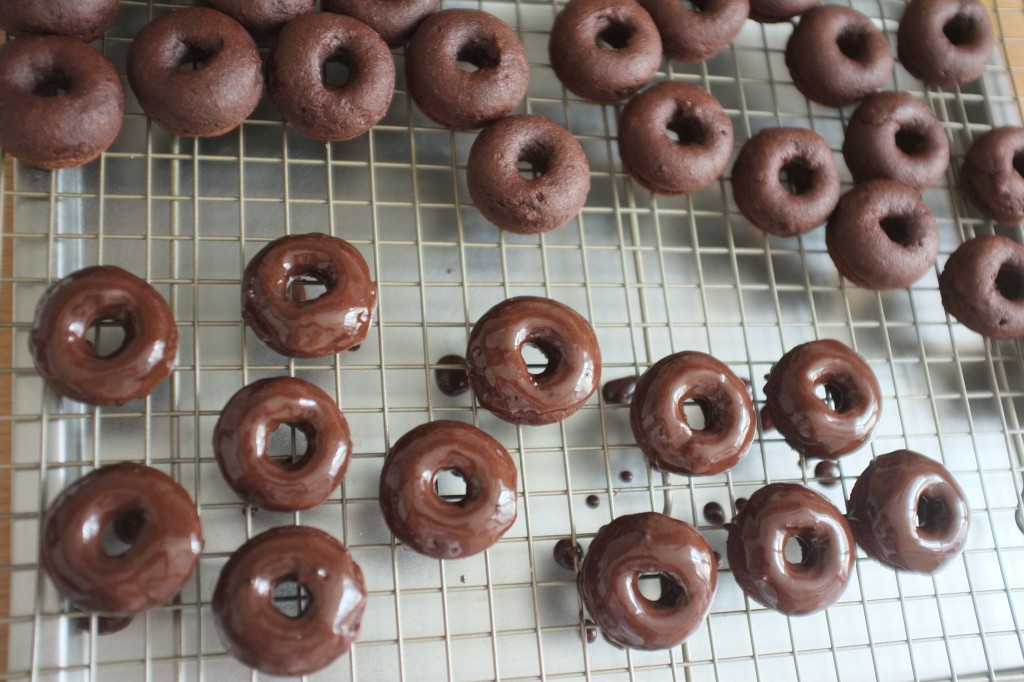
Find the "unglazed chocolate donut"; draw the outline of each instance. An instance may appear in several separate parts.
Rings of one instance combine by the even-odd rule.
[[[1013,339],[1024,336],[1024,247],[1012,240],[998,235],[983,235],[966,241],[950,256],[939,278],[939,288],[943,306],[947,312],[968,328],[987,337],[999,339]]]
[[[898,55],[903,66],[912,75],[932,86],[950,86],[967,83],[981,77],[991,57],[995,41],[993,29],[985,6],[975,0],[909,0],[900,22],[897,37]]]
[[[760,23],[778,23],[797,16],[818,5],[820,0],[750,0],[749,18]]]
[[[986,217],[1001,224],[1013,225],[1024,221],[1024,127],[1007,126],[993,129],[974,140],[965,158],[960,174],[960,191]]]
[[[94,160],[114,142],[123,125],[124,95],[120,78],[113,64],[90,46],[72,38],[55,36],[30,36],[0,45],[0,140],[0,147],[13,157],[44,169],[58,169],[79,166]]]
[[[695,11],[679,0],[639,0],[640,4],[648,11],[658,29],[666,55],[683,63],[704,61],[712,57],[731,43],[741,29],[750,11],[749,0],[694,0]]]
[[[351,16],[361,21],[377,32],[389,46],[397,46],[406,42],[424,18],[437,10],[441,0],[323,0],[324,10]]]
[[[649,650],[670,648],[679,645],[699,628],[709,612],[717,588],[717,569],[713,552],[704,537],[688,523],[658,513],[648,512],[619,517],[600,529],[585,554],[579,577],[579,589],[586,608],[607,639],[620,646]],[[644,596],[639,589],[640,576],[661,574],[661,597],[655,601]]]
[[[754,435],[756,422],[751,399],[743,382],[727,366],[711,356],[700,352],[680,352],[659,360],[642,377],[631,400],[630,425],[639,446],[655,468],[685,475],[715,475],[732,468],[746,455]],[[693,429],[683,411],[683,402],[695,400],[704,413],[705,423],[703,429]]]
[[[730,567],[741,589],[751,598],[767,607],[787,615],[802,615],[817,612],[835,603],[844,591],[855,561],[854,539],[846,519],[828,499],[809,489],[796,484],[774,483],[757,490],[733,519],[729,527],[727,550]],[[799,542],[802,555],[800,562],[788,560],[784,548],[794,538]]]
[[[120,0],[3,0],[0,4],[0,25],[11,37],[32,34],[61,35],[89,42],[101,36],[114,21],[120,5]]]
[[[54,284],[38,302],[29,341],[31,353],[37,369],[51,389],[63,396],[92,405],[117,405],[149,395],[155,386],[169,375],[174,363],[178,344],[178,334],[171,309],[157,291],[145,281],[115,266],[98,266],[77,271]],[[89,330],[102,321],[114,321],[123,328],[125,336],[121,347],[104,358],[97,354],[88,335]]]
[[[123,462],[96,469],[64,489],[51,504],[45,515],[42,543],[42,564],[60,592],[77,608],[100,615],[127,616],[166,603],[180,590],[191,574],[203,547],[199,515],[188,493],[170,477],[155,469],[133,463]],[[102,531],[109,525],[130,517],[133,528],[128,549],[119,556],[108,556],[103,548]]]
[[[292,676],[310,674],[325,667],[347,651],[358,634],[366,604],[366,590],[362,571],[347,549],[333,537],[316,528],[291,526],[273,528],[253,538],[233,553],[221,572],[213,595],[212,606],[215,625],[227,651],[243,663],[267,675]],[[273,594],[275,586],[291,580],[309,592],[309,602],[297,616],[288,616],[274,605]]]
[[[858,478],[850,494],[847,517],[856,541],[870,557],[894,568],[924,573],[935,572],[960,554],[967,542],[970,523],[970,509],[963,491],[947,469],[938,462],[913,451],[899,450],[876,457]]]
[[[441,559],[451,559],[469,556],[491,547],[514,523],[517,512],[517,474],[515,464],[505,448],[485,432],[471,425],[454,421],[437,421],[418,426],[401,437],[388,452],[380,477],[380,503],[386,522],[396,538],[419,553]],[[437,476],[446,470],[464,479],[466,488],[465,496],[456,502],[443,499],[435,488]]]
[[[348,466],[351,453],[351,444],[347,422],[334,400],[313,384],[290,376],[257,381],[244,387],[229,400],[216,424],[213,439],[214,452],[225,480],[242,499],[257,507],[280,511],[291,511],[309,509],[321,503],[336,489]],[[303,431],[307,441],[307,448],[300,461],[288,466],[273,460],[268,450],[270,434],[286,424]]]
[[[871,369],[861,356],[839,341],[827,339],[800,344],[789,351],[771,368],[764,390],[766,400],[763,415],[785,438],[788,444],[806,457],[834,459],[854,451],[870,439],[877,425],[881,408],[880,387]],[[814,393],[817,387],[823,387],[833,403],[832,408]]]
[[[601,357],[595,332],[589,322],[568,306],[546,298],[525,296],[509,299],[496,305],[483,315],[472,329],[466,355],[470,384],[481,406],[505,421],[523,425],[541,425],[559,422],[574,414],[589,398],[600,384]],[[547,367],[540,374],[531,374],[521,353],[527,343],[535,346],[547,357]]]
[[[254,35],[261,36],[270,35],[277,32],[286,24],[302,14],[313,12],[316,7],[315,0],[204,0],[205,4],[232,17]]]
[[[653,192],[664,194],[692,193],[711,184],[722,174],[729,162],[733,145],[733,129],[731,121],[716,98],[696,85],[673,81],[664,81],[633,97],[623,109],[619,123],[618,146],[622,163],[634,180]],[[668,136],[666,129],[677,135],[678,141]]]
[[[366,337],[376,303],[377,289],[371,278],[367,264],[357,249],[346,241],[319,233],[284,236],[266,245],[249,263],[243,275],[243,317],[259,338],[275,351],[289,357],[312,358],[338,353],[360,344]],[[313,277],[326,286],[327,292],[315,299],[298,302],[289,296],[289,285],[300,277]]]

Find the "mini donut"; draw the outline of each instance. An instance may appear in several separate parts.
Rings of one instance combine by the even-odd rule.
[[[437,10],[441,0],[323,0],[324,10],[350,16],[363,22],[379,34],[389,46],[398,46],[407,42],[421,21],[427,16]]]
[[[541,425],[559,422],[574,414],[590,397],[600,384],[601,356],[596,334],[588,321],[568,306],[546,298],[524,296],[509,299],[494,306],[478,320],[470,335],[466,355],[470,385],[481,406],[507,422],[523,425]],[[521,354],[527,344],[536,346],[547,358],[547,367],[540,374],[532,374]]]
[[[795,128],[767,128],[754,135],[743,145],[732,169],[733,196],[739,210],[755,227],[769,234],[781,237],[791,237],[805,233],[825,222],[838,202],[841,190],[839,174],[833,153],[824,138],[811,130]],[[790,187],[779,181],[783,173],[786,177]]]
[[[662,44],[658,30],[649,14],[635,0],[570,0],[556,16],[552,26],[548,45],[551,65],[556,75],[567,89],[586,100],[601,103],[612,103],[627,99],[652,80],[661,62]]]
[[[881,409],[880,387],[871,369],[861,356],[839,341],[827,339],[800,344],[789,351],[771,368],[764,391],[766,401],[762,415],[782,434],[789,445],[806,457],[834,459],[854,451],[870,439],[878,423]],[[831,407],[814,393],[817,387],[822,387],[834,403]]]
[[[817,612],[834,604],[843,593],[850,578],[855,559],[854,538],[846,519],[827,498],[803,486],[785,483],[774,483],[757,490],[728,525],[727,556],[735,579],[745,594],[762,605],[786,615],[803,615]],[[796,563],[785,556],[786,544],[794,538],[800,543],[802,560]]]
[[[938,253],[939,233],[933,213],[916,190],[894,180],[876,179],[856,185],[841,198],[826,227],[826,243],[829,254],[840,273],[858,286],[874,290],[889,290],[909,287],[933,268]]]
[[[254,537],[233,553],[219,575],[212,601],[214,622],[226,650],[242,663],[267,675],[282,676],[308,675],[323,668],[348,651],[358,634],[366,604],[366,590],[362,571],[346,547],[325,532],[311,527],[290,526],[273,528]],[[292,580],[309,594],[308,605],[296,616],[288,616],[274,605],[273,595],[275,586]]]
[[[619,646],[648,650],[665,649],[679,645],[697,630],[707,617],[717,588],[717,569],[713,551],[702,535],[688,523],[654,512],[621,516],[599,530],[584,556],[579,578],[579,590],[587,610],[608,640]],[[662,594],[658,600],[647,599],[639,589],[640,577],[660,573]]]
[[[314,13],[301,16],[283,27],[269,58],[267,68],[267,89],[270,99],[286,121],[307,136],[323,141],[346,141],[364,134],[384,117],[391,103],[395,84],[395,68],[393,58],[384,40],[369,27],[352,17],[327,13]],[[348,80],[338,88],[324,82],[325,65],[334,62],[349,68]]]
[[[455,129],[473,129],[499,118],[513,111],[525,96],[529,78],[529,68],[525,50],[515,31],[495,16],[478,10],[450,9],[431,14],[419,25],[406,47],[406,74],[409,93],[426,116],[443,126]],[[472,65],[476,70],[469,72],[460,67],[460,62]]]
[[[1024,127],[1007,126],[993,129],[974,140],[965,158],[960,174],[960,190],[969,201],[986,217],[1000,224],[1013,225],[1024,222]]]
[[[812,8],[802,15],[786,46],[785,61],[797,89],[808,99],[825,106],[840,107],[851,104],[880,89],[891,77],[894,62],[888,41],[870,18],[856,10],[842,6],[831,5]]]
[[[843,149],[844,158],[856,183],[878,178],[895,180],[921,191],[935,185],[945,173],[949,159],[949,143],[941,123],[937,119],[929,106],[905,92],[886,91],[868,95],[854,111],[846,128]]]
[[[124,94],[120,78],[112,63],[90,46],[72,38],[55,36],[27,36],[0,46],[0,139],[0,146],[6,153],[27,163],[46,169],[59,169],[81,166],[95,159],[113,143],[123,126]]]
[[[993,29],[985,6],[975,0],[911,0],[907,3],[897,31],[897,51],[902,65],[910,74],[930,85],[943,87],[966,84],[980,77],[991,58],[995,40]]]
[[[36,368],[50,388],[62,396],[91,405],[120,405],[130,400],[147,396],[169,375],[174,364],[178,343],[178,333],[171,308],[155,289],[143,280],[115,266],[97,266],[78,271],[53,284],[38,302],[29,341],[30,349]],[[121,347],[106,357],[98,356],[87,333],[101,321],[114,321],[124,329],[125,337]]]
[[[348,466],[352,449],[347,422],[334,400],[313,384],[293,377],[279,377],[252,382],[233,395],[221,413],[214,431],[213,447],[221,473],[234,491],[250,505],[278,511],[291,511],[309,509],[321,503],[336,489]],[[268,450],[270,434],[283,425],[289,425],[302,431],[307,439],[307,448],[301,460],[289,466],[273,460]]]
[[[638,0],[652,18],[660,34],[665,54],[671,58],[684,63],[698,62],[708,60],[730,44],[738,34],[749,14],[750,9],[749,0],[693,0],[696,11],[692,10],[684,3],[677,0]]]
[[[419,553],[439,559],[461,558],[476,554],[494,545],[514,523],[517,513],[517,473],[514,461],[501,444],[485,432],[471,425],[454,421],[437,421],[418,426],[401,437],[389,451],[381,473],[379,501],[387,524],[397,539]],[[465,480],[466,494],[460,501],[449,501],[441,497],[435,488],[437,476],[446,470]]]
[[[301,15],[315,11],[316,5],[315,0],[203,0],[205,4],[233,18],[254,35],[261,36],[271,35],[278,32],[284,25]]]
[[[562,226],[574,217],[585,204],[590,187],[589,163],[581,146],[573,135],[550,119],[535,115],[519,115],[505,117],[485,127],[472,144],[466,167],[468,189],[474,204],[487,219],[502,229],[521,234],[543,233]],[[532,179],[523,178],[516,164],[530,163],[540,176]]]
[[[778,23],[800,15],[819,4],[819,0],[750,0],[749,18],[760,23]]]
[[[243,275],[242,288],[243,317],[257,336],[273,350],[288,357],[313,358],[334,354],[361,344],[366,337],[377,298],[377,288],[371,279],[367,263],[357,249],[346,241],[320,233],[284,236],[267,244],[248,264]],[[289,297],[289,285],[302,277],[312,277],[325,285],[327,291],[317,299],[297,301]]]
[[[62,491],[45,512],[42,542],[42,565],[59,590],[76,608],[92,613],[110,616],[129,616],[166,603],[179,592],[191,575],[203,547],[199,515],[188,493],[170,477],[158,470],[134,463],[124,462],[101,467],[79,479]],[[125,553],[109,557],[103,548],[102,530],[126,516],[139,520]]]
[[[623,165],[632,178],[650,191],[662,194],[680,194],[691,193],[708,186],[721,176],[729,162],[733,146],[733,129],[731,121],[716,98],[696,85],[674,81],[664,81],[633,97],[623,108],[618,129],[618,148]],[[677,135],[678,141],[668,135],[668,130]]]
[[[11,36],[38,34],[67,36],[81,41],[90,42],[101,36],[113,23],[120,5],[120,0],[3,0],[0,4],[0,26]]]
[[[966,241],[950,256],[939,278],[939,290],[944,309],[966,327],[986,337],[998,339],[1014,339],[1024,336],[1024,247],[1012,240],[998,235],[983,235]]]
[[[659,360],[643,376],[637,385],[630,407],[630,426],[639,446],[654,467],[683,475],[704,476],[719,474],[735,466],[747,453],[754,435],[756,422],[751,399],[743,382],[727,366],[711,356],[700,352],[680,352]],[[683,411],[683,403],[688,400],[696,401],[704,413],[705,425],[702,429],[692,428]]]

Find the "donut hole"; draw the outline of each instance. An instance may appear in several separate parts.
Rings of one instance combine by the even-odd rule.
[[[542,342],[532,341],[523,344],[520,350],[521,357],[529,373],[538,381],[549,377],[553,371],[555,363],[551,361],[556,355],[555,349],[551,346]]]
[[[434,477],[433,484],[435,493],[440,499],[453,504],[457,504],[463,502],[466,498],[468,494],[468,487],[466,479],[462,472],[452,468],[448,468],[438,470]]]
[[[125,346],[128,335],[125,326],[117,320],[106,318],[102,318],[89,327],[85,338],[95,356],[99,358],[109,358],[114,356]]]
[[[642,598],[653,606],[668,609],[675,609],[683,604],[685,597],[685,592],[680,584],[670,576],[664,573],[651,572],[639,575],[637,579],[637,590]]]
[[[972,17],[963,13],[957,13],[944,24],[942,29],[943,33],[951,44],[955,46],[960,46],[973,42],[976,24]]]
[[[681,4],[689,11],[696,14],[699,14],[705,11],[710,3],[710,0],[681,0]]]
[[[223,49],[223,42],[220,38],[211,42],[183,41],[179,44],[179,49],[177,61],[177,71],[186,73],[201,71],[207,67],[213,59]]]
[[[911,156],[916,156],[925,152],[928,147],[928,138],[924,130],[916,127],[908,126],[900,126],[895,135],[895,144],[898,149],[905,154]]]
[[[794,535],[787,539],[783,549],[785,562],[792,567],[797,566],[807,568],[812,564],[814,559],[813,540],[802,535]]]
[[[464,71],[472,73],[479,70],[497,67],[500,62],[500,54],[493,40],[475,39],[470,41],[460,48],[456,55],[456,61],[459,68]]]
[[[609,17],[604,19],[606,23],[598,32],[595,37],[595,41],[598,47],[602,49],[611,51],[620,50],[626,48],[635,32],[634,28]]]
[[[283,468],[292,470],[300,468],[310,453],[312,446],[312,437],[306,433],[307,426],[299,424],[282,424],[271,433],[267,447],[267,453],[271,459]]]
[[[1017,302],[1024,300],[1024,271],[1016,264],[1009,262],[1005,262],[1000,267],[995,280],[995,285],[996,289],[1002,297],[1010,301]],[[1001,319],[1000,324],[1005,324]]]
[[[916,514],[916,522],[918,533],[927,536],[944,536],[949,529],[952,520],[949,508],[942,493],[933,486],[923,491],[918,500]]]
[[[902,246],[910,246],[911,239],[910,230],[910,224],[907,216],[897,215],[891,215],[883,218],[878,222],[882,230],[891,241]]]
[[[321,65],[321,81],[325,88],[332,90],[337,90],[343,88],[349,83],[354,71],[355,60],[347,50],[342,49],[329,56]]]
[[[100,535],[100,544],[104,555],[110,558],[115,558],[125,555],[134,545],[145,523],[145,517],[143,511],[137,508],[131,508],[121,512],[110,521],[103,529]]]
[[[836,39],[836,44],[841,53],[850,60],[858,62],[866,62],[868,55],[868,34],[863,28],[857,27],[848,27],[839,34]]]
[[[61,68],[55,68],[46,72],[39,77],[31,92],[36,96],[47,98],[57,97],[68,94],[72,87],[72,80],[68,74]]]
[[[1018,175],[1024,178],[1024,150],[1015,153],[1012,160],[1012,168]]]
[[[312,596],[308,589],[292,574],[274,583],[272,595],[272,603],[276,609],[289,618],[300,618],[310,606],[312,600]]]
[[[517,169],[521,177],[532,180],[538,178],[548,172],[550,164],[551,156],[550,150],[541,145],[532,145],[523,149],[517,159]]]
[[[683,401],[681,405],[681,411],[686,422],[692,430],[703,430],[710,425],[710,403],[706,399],[700,398],[690,398]]]
[[[700,119],[677,108],[666,126],[666,135],[680,145],[704,145],[708,140],[708,132],[705,125]]]
[[[305,273],[289,278],[287,288],[287,297],[293,303],[300,304],[314,301],[324,295],[328,290],[328,285],[324,278],[315,273]]]
[[[815,384],[814,390],[814,394],[830,409],[835,412],[840,413],[846,409],[845,392],[840,386],[830,382]]]
[[[778,176],[779,182],[791,195],[801,195],[811,190],[813,186],[813,181],[814,177],[813,172],[805,160],[801,158],[796,158],[786,162],[780,169]]]

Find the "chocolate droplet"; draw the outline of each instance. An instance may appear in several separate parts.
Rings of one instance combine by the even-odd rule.
[[[830,460],[821,460],[815,467],[814,474],[820,484],[824,486],[831,487],[839,484],[840,471],[836,463]]]
[[[738,513],[740,511],[745,507],[747,503],[747,499],[743,497],[740,497],[735,500],[735,507]]]
[[[591,644],[595,642],[597,638],[597,631],[596,624],[592,620],[588,619],[585,622],[585,628],[587,643]]]
[[[455,397],[464,394],[469,388],[469,381],[467,372],[465,368],[465,357],[449,354],[439,359],[437,365],[458,365],[459,367],[439,368],[435,370],[435,381],[440,391],[447,396]]]
[[[641,376],[630,376],[610,381],[605,383],[602,389],[602,395],[606,403],[613,404],[628,404],[631,400],[639,380]]]
[[[632,471],[625,470],[620,473],[620,479],[624,482],[628,483],[634,481],[634,475]]]
[[[708,502],[703,508],[703,516],[710,524],[717,525],[721,525],[725,523],[725,512],[722,506],[716,502]]]
[[[574,543],[571,538],[562,538],[556,544],[553,551],[554,560],[560,566],[568,570],[574,570],[578,560],[582,558],[582,549],[579,543]]]
[[[600,503],[600,498],[596,495],[591,494],[587,497],[585,501],[587,506],[591,508],[595,508],[599,507]]]
[[[135,616],[97,616],[96,635],[107,635],[116,633],[125,629],[133,620]],[[89,616],[80,616],[73,619],[74,626],[77,631],[86,632],[90,630],[91,624]]]

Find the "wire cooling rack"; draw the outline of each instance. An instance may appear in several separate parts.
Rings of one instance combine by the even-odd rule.
[[[443,131],[420,113],[407,97],[398,50],[398,88],[389,114],[368,136],[343,144],[319,144],[283,126],[266,100],[239,131],[211,140],[175,139],[147,121],[129,92],[125,129],[109,153],[85,168],[49,174],[7,159],[2,172],[2,300],[12,306],[0,330],[13,349],[0,374],[14,406],[0,421],[11,446],[2,456],[0,487],[11,490],[0,533],[11,538],[1,568],[0,657],[11,680],[238,680],[258,677],[223,652],[208,606],[219,571],[232,551],[261,530],[294,522],[326,529],[347,543],[366,574],[369,602],[360,638],[349,654],[312,679],[408,680],[565,679],[695,680],[1020,678],[1024,669],[1024,535],[1019,527],[1024,363],[1019,342],[987,342],[944,315],[935,274],[963,238],[994,231],[950,187],[972,137],[993,125],[1020,122],[1006,58],[1022,45],[1004,36],[983,79],[963,89],[926,90],[898,66],[888,87],[908,90],[931,104],[949,134],[953,156],[946,182],[924,195],[938,218],[941,244],[937,268],[909,290],[873,294],[842,281],[828,258],[821,229],[797,240],[766,238],[738,215],[727,178],[686,198],[655,197],[631,183],[616,158],[616,108],[583,103],[564,91],[548,66],[547,35],[557,5],[523,0],[463,4],[446,0],[445,7],[478,6],[517,26],[532,64],[529,95],[521,110],[550,116],[578,136],[592,165],[592,192],[579,217],[557,232],[530,237],[498,232],[471,206],[463,169],[474,134]],[[713,500],[728,508],[769,481],[801,481],[839,504],[873,455],[908,446],[943,460],[967,491],[974,514],[969,546],[961,557],[934,577],[892,572],[861,555],[844,598],[826,612],[791,620],[745,599],[724,564],[711,616],[684,645],[663,652],[621,651],[601,639],[587,645],[573,575],[551,558],[557,539],[573,536],[586,546],[599,527],[617,515],[656,509],[698,525],[723,556],[726,532],[701,518],[702,505]],[[691,348],[712,353],[751,380],[759,402],[763,375],[785,349],[814,338],[840,338],[868,358],[884,390],[884,411],[875,442],[840,461],[841,486],[824,487],[775,433],[759,433],[749,457],[727,475],[698,479],[650,474],[630,434],[626,408],[595,399],[563,424],[520,430],[478,410],[471,397],[442,396],[431,377],[439,357],[464,350],[471,323],[500,299],[534,293],[565,301],[593,321],[601,342],[605,380],[638,373],[668,353]],[[57,595],[37,564],[41,512],[63,486],[100,464],[126,459],[146,462],[170,473],[193,494],[202,514],[207,549],[179,598],[136,619],[125,631],[102,637]],[[175,372],[150,398],[118,408],[91,409],[45,393],[26,350],[34,304],[49,283],[81,266],[117,263],[151,281],[172,305],[182,340]],[[442,417],[476,422],[508,447],[520,470],[519,519],[504,539],[486,553],[459,561],[432,561],[394,543],[376,505],[378,475],[389,444],[417,424]],[[356,453],[342,487],[327,503],[300,515],[248,509],[223,482],[211,454],[211,429],[230,394],[253,379],[288,374],[310,380],[336,396],[350,423]],[[380,285],[380,308],[363,347],[322,361],[287,361],[260,344],[240,322],[239,281],[243,265],[264,244],[283,233],[329,231],[358,245]],[[811,106],[792,86],[781,52],[792,27],[748,22],[734,44],[704,65],[664,64],[658,78],[696,82],[719,98],[734,122],[737,146],[766,125],[809,126],[828,139],[850,184],[839,151],[847,111]],[[131,37],[150,18],[177,5],[127,1],[101,47],[122,71]],[[894,41],[901,0],[855,1]],[[997,32],[1024,12],[1013,0],[993,15]],[[1021,228],[998,228],[1020,242]]]

